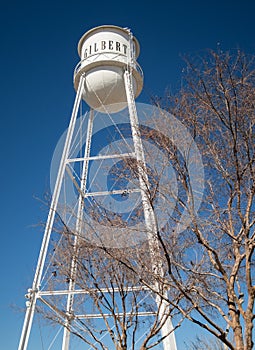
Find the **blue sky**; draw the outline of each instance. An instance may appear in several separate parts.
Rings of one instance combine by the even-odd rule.
[[[40,201],[49,189],[49,172],[51,159],[56,143],[68,124],[75,94],[72,83],[73,70],[79,59],[77,52],[77,43],[82,34],[95,26],[106,24],[112,24],[130,28],[141,44],[141,53],[138,60],[145,74],[144,90],[137,101],[148,103],[152,95],[162,96],[167,88],[174,90],[178,88],[181,77],[183,62],[180,56],[186,54],[195,54],[207,48],[215,49],[220,44],[223,50],[239,48],[250,54],[255,54],[255,29],[254,24],[255,2],[251,0],[179,1],[157,1],[144,3],[136,1],[62,1],[15,1],[2,2],[0,8],[1,44],[1,126],[0,130],[1,174],[1,269],[0,326],[1,350],[13,350],[17,348],[24,315],[17,309],[24,306],[24,294],[31,285],[41,241],[42,233],[39,223],[45,221],[47,210]]]

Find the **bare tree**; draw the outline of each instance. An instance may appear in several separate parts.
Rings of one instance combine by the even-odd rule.
[[[158,240],[161,253],[161,262],[165,272],[164,276],[153,276],[169,290],[168,301],[182,316],[206,330],[232,350],[252,350],[253,344],[254,307],[255,287],[254,283],[255,211],[255,155],[254,151],[255,129],[255,63],[241,52],[234,53],[210,52],[201,58],[187,62],[186,84],[176,97],[169,96],[163,101],[159,101],[163,108],[179,118],[190,131],[203,158],[205,177],[203,202],[198,214],[195,209],[196,191],[192,186],[189,170],[190,153],[182,154],[171,140],[156,130],[143,130],[144,136],[164,151],[174,167],[178,181],[178,195],[173,192],[170,185],[162,191],[158,185],[161,172],[149,174],[155,185],[147,189],[152,208],[156,207],[157,197],[164,197],[165,201],[158,218],[158,223],[163,212],[168,210],[167,201],[174,195],[175,208],[169,216],[168,223],[162,228],[158,227]],[[178,225],[184,211],[189,218],[185,230],[178,230]],[[162,112],[160,130],[168,130],[168,116]],[[145,267],[148,276],[152,278],[153,272],[149,265]],[[130,261],[129,267],[134,269],[134,264]]]

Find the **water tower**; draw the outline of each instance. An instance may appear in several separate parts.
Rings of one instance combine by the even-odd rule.
[[[28,348],[31,329],[38,301],[42,302],[54,311],[54,305],[47,302],[47,296],[65,296],[66,303],[64,316],[65,320],[62,345],[62,350],[68,350],[70,346],[70,325],[72,321],[69,316],[72,314],[74,301],[76,294],[82,294],[83,290],[77,290],[75,284],[76,262],[74,257],[69,269],[72,277],[66,289],[42,289],[42,284],[47,266],[47,258],[49,254],[56,216],[62,216],[59,203],[66,175],[72,180],[72,184],[78,192],[75,222],[72,229],[79,233],[82,231],[83,212],[87,210],[83,201],[90,195],[87,190],[88,183],[89,163],[92,160],[102,161],[106,159],[126,156],[135,158],[138,165],[139,189],[129,190],[135,192],[139,191],[141,196],[147,237],[149,244],[149,252],[152,258],[152,268],[157,269],[160,274],[162,269],[153,260],[158,248],[155,239],[157,235],[156,219],[148,199],[146,192],[149,182],[147,174],[143,148],[139,127],[135,99],[141,93],[143,85],[143,73],[136,60],[139,54],[140,48],[138,42],[129,29],[111,25],[105,25],[91,29],[83,35],[78,44],[78,52],[81,59],[74,72],[74,87],[76,91],[76,96],[69,126],[66,135],[57,173],[49,211],[32,287],[28,290],[26,306],[26,313],[19,345],[19,350],[24,350]],[[127,108],[134,151],[131,155],[125,152],[117,154],[92,156],[91,153],[94,121],[96,112],[106,116],[113,120],[112,115],[118,113]],[[72,156],[71,150],[77,123],[78,113],[83,100],[91,108],[87,118],[86,133],[82,157]],[[169,315],[161,329],[164,350],[176,350],[174,332],[169,333],[173,328]],[[164,298],[154,297],[158,308],[158,314],[164,318],[164,314],[168,306]],[[75,170],[75,163],[82,165],[81,175],[78,182],[70,171],[70,163]],[[106,195],[119,194],[122,190],[93,193],[93,195]],[[80,236],[75,234],[73,246],[75,251]]]
[[[80,40],[78,46],[78,50],[81,60],[76,68],[74,76],[74,86],[77,92],[80,79],[84,73],[86,77],[82,97],[91,108],[97,111],[113,113],[119,111],[127,106],[127,97],[123,73],[125,70],[129,71],[133,93],[135,98],[140,94],[143,84],[143,79],[142,74],[136,62],[140,50],[138,41],[134,37],[130,37],[130,33],[125,29],[114,26],[102,26],[93,29],[84,34]]]

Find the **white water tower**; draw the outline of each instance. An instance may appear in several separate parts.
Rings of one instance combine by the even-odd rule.
[[[80,40],[78,46],[78,50],[81,60],[75,70],[74,77],[74,86],[77,91],[81,75],[85,74],[84,90],[82,96],[88,105],[96,111],[114,113],[124,109],[127,105],[127,98],[123,74],[125,70],[129,70],[131,73],[132,88],[135,98],[140,95],[143,85],[143,78],[142,73],[136,61],[140,51],[139,43],[136,38],[132,37],[127,29],[115,26],[101,26],[92,29],[84,34]]]
[[[90,30],[83,35],[78,44],[78,52],[81,59],[74,72],[74,87],[77,92],[59,166],[52,198],[32,287],[28,290],[26,306],[26,313],[19,345],[19,350],[27,350],[32,325],[37,303],[41,303],[46,307],[50,307],[53,312],[58,308],[47,301],[47,297],[66,297],[66,309],[57,315],[63,319],[64,328],[62,346],[62,350],[69,350],[70,336],[70,329],[72,320],[82,315],[75,315],[73,309],[75,295],[81,295],[84,291],[76,289],[75,281],[76,261],[74,257],[70,269],[71,278],[67,289],[58,289],[52,290],[52,285],[48,279],[42,291],[43,280],[48,270],[47,261],[49,254],[54,225],[58,211],[61,192],[65,186],[64,180],[67,173],[78,193],[77,198],[75,233],[74,242],[74,251],[79,235],[83,235],[81,224],[85,209],[84,198],[88,196],[87,187],[89,168],[89,163],[92,159],[98,161],[111,158],[104,155],[91,156],[91,145],[93,134],[94,115],[98,112],[108,115],[121,111],[128,106],[130,127],[132,134],[133,150],[132,157],[136,159],[138,165],[139,181],[140,187],[135,191],[140,193],[144,212],[144,217],[150,249],[150,253],[154,256],[155,238],[157,231],[155,216],[146,192],[148,187],[148,177],[146,173],[146,167],[135,102],[135,98],[140,95],[143,85],[143,73],[136,60],[140,51],[139,43],[129,29],[111,25],[103,25]],[[83,156],[79,158],[71,154],[71,150],[78,113],[83,99],[90,108],[88,122]],[[164,315],[169,306],[163,297],[155,297],[158,308],[157,312],[165,320],[161,330],[164,350],[176,350],[174,332],[170,333],[173,329],[170,317]],[[70,172],[70,163],[75,169],[75,163],[82,164],[82,173],[78,182]],[[130,154],[113,154],[112,158],[124,158]],[[152,260],[152,265],[160,274],[160,269]],[[112,190],[107,193],[112,196]],[[105,190],[104,195],[108,195]]]

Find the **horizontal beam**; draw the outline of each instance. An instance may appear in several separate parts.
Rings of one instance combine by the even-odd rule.
[[[93,156],[89,157],[73,158],[68,159],[67,162],[68,163],[78,162],[94,160],[114,159],[117,158],[127,158],[129,157],[133,158],[135,157],[135,153],[124,153],[122,154],[104,155]]]
[[[40,291],[38,292],[38,296],[44,297],[43,296],[70,295],[70,294],[75,295],[83,294],[98,293],[108,293],[124,291],[124,292],[143,291],[150,291],[150,287],[140,286],[134,286],[132,287],[125,287],[121,288],[121,289],[117,287],[109,289],[107,288],[103,288],[99,289],[97,288],[86,290],[82,289],[69,291],[70,290],[65,290],[45,291]]]
[[[135,189],[123,189],[119,190],[105,191],[92,192],[86,193],[84,194],[84,198],[94,196],[114,195],[118,195],[116,194],[123,195],[128,195],[130,193],[137,193],[141,192],[141,189],[137,188],[133,188]]]
[[[75,315],[73,316],[77,319],[90,319],[101,318],[120,317],[127,316],[136,315],[140,317],[152,316],[156,314],[156,312],[151,312],[153,311],[147,312],[137,312],[133,311],[135,312],[129,312],[121,313],[117,312],[113,314],[109,314],[105,313],[101,314],[89,314],[79,315]]]

